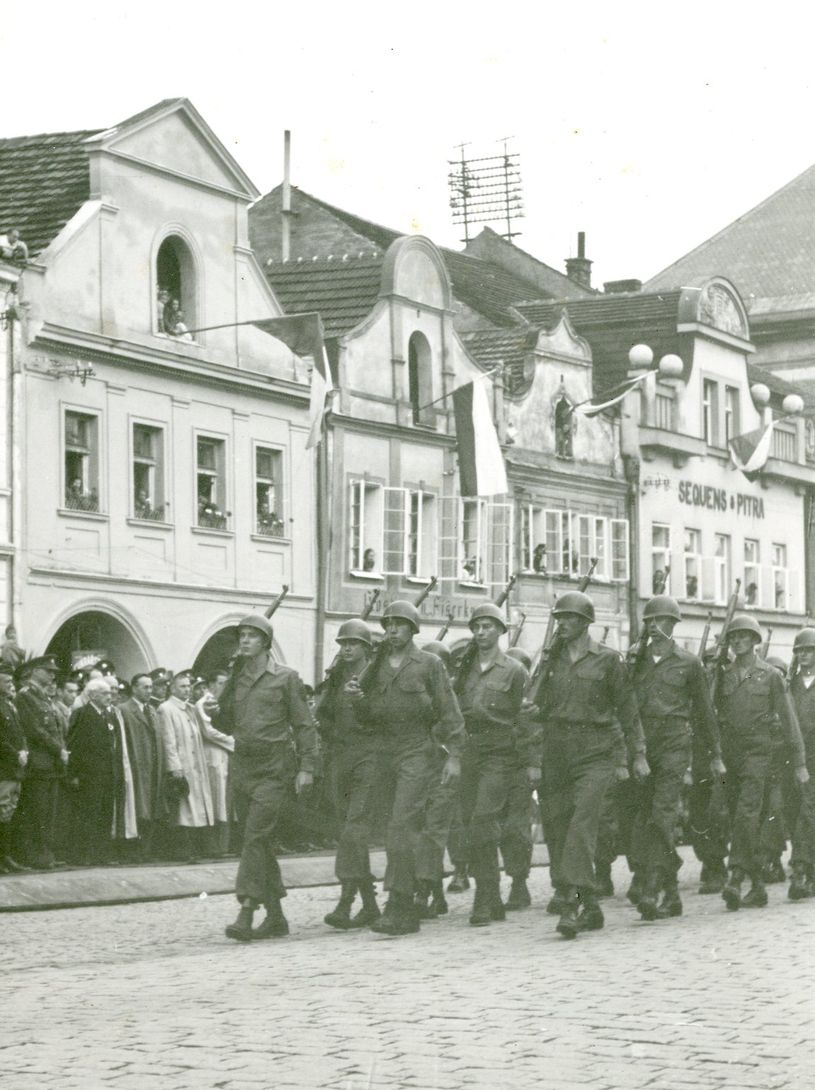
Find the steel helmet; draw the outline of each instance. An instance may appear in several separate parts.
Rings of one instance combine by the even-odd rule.
[[[262,633],[266,638],[270,647],[273,639],[273,627],[269,620],[260,614],[251,614],[242,618],[238,623],[238,629],[245,628],[252,628]]]
[[[451,660],[451,652],[450,648],[440,641],[430,641],[422,646],[421,650],[436,656],[444,663],[445,667],[449,667]]]
[[[655,617],[669,617],[679,622],[682,618],[681,613],[676,600],[669,596],[665,595],[657,595],[649,600],[646,604],[643,611],[643,620],[647,620]]]
[[[522,649],[514,646],[506,651],[507,656],[516,660],[521,663],[528,672],[530,672],[532,667],[532,658],[527,652]]]
[[[784,660],[776,656],[769,656],[765,661],[770,665],[774,667],[782,673],[786,678],[788,671],[788,665],[784,661]]]
[[[372,635],[370,629],[366,622],[358,618],[354,618],[346,621],[340,626],[338,633],[335,639],[337,643],[354,640],[365,643],[369,647],[373,644]]]
[[[392,618],[404,620],[408,622],[413,628],[415,634],[419,632],[420,628],[420,616],[418,611],[412,603],[402,600],[396,600],[388,605],[383,612],[380,622],[383,627],[386,620]]]
[[[473,622],[479,619],[490,619],[495,621],[501,628],[501,632],[506,632],[508,627],[506,619],[500,608],[490,601],[479,605],[474,610],[468,622],[469,627],[472,628]]]
[[[754,635],[757,643],[763,642],[763,635],[759,626],[754,617],[744,614],[737,614],[733,618],[728,626],[724,637],[729,639],[735,632],[748,631]]]
[[[584,593],[577,591],[565,593],[558,598],[553,609],[554,616],[571,613],[582,617],[590,622],[594,622],[595,618],[594,606],[590,598]]]
[[[811,627],[805,627],[798,632],[795,637],[793,647],[794,652],[804,648],[815,647],[815,628]]]

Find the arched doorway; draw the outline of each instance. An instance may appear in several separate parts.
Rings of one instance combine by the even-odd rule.
[[[87,610],[71,617],[61,625],[48,643],[45,653],[53,655],[63,670],[82,668],[101,658],[108,659],[113,665],[118,677],[129,679],[134,674],[151,668],[139,641],[123,622],[111,615],[99,610]]]
[[[238,646],[238,625],[227,625],[213,633],[206,641],[196,657],[192,667],[194,672],[204,677],[208,677],[217,670],[227,668],[237,652]],[[274,661],[279,662],[283,661],[274,642],[271,649],[271,655]]]

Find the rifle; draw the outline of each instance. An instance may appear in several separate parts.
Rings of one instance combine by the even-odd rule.
[[[430,579],[426,586],[422,588],[415,601],[413,604],[418,609],[427,598],[436,586],[438,581],[438,577],[434,575]]]
[[[439,642],[443,641],[447,634],[451,626],[454,615],[453,611],[448,611],[446,622],[439,631],[436,637],[436,641]]]
[[[520,636],[525,624],[527,617],[526,613],[521,612],[519,621],[515,628],[515,630],[509,642],[509,647],[512,648],[516,647],[519,641]]]
[[[664,571],[661,570],[655,574],[653,582],[653,594],[658,595],[663,594],[668,583],[671,570],[670,564],[666,564]]]
[[[767,659],[772,638],[773,628],[768,626],[767,634],[767,638],[765,643],[761,652],[761,657],[763,660]]]
[[[366,621],[367,621],[373,610],[380,596],[380,588],[374,588],[368,601],[360,614],[360,619]]]
[[[477,645],[474,638],[470,638],[459,661],[453,686],[456,693],[460,693],[462,687],[477,654]],[[510,593],[518,578],[517,574],[512,574],[504,588],[494,600],[494,604],[500,608],[506,603]]]
[[[532,703],[538,703],[539,694],[550,674],[553,656],[552,654],[556,640],[556,624],[555,611],[557,604],[557,598],[550,612],[543,644],[536,664],[527,684],[525,699]],[[579,593],[585,593],[589,586],[598,562],[598,558],[591,558],[589,568],[578,584]]]
[[[711,685],[711,701],[715,704],[722,671],[729,661],[729,655],[727,637],[727,630],[734,616],[737,606],[741,580],[737,578],[734,590],[728,602],[722,629],[717,642],[717,653]]]
[[[280,606],[287,595],[289,590],[289,586],[283,583],[281,591],[266,610],[264,616],[265,614],[266,619],[271,619]]]
[[[699,651],[699,657],[701,661],[704,661],[704,656],[706,651],[713,619],[712,611],[709,611],[707,617],[704,629],[701,637]]]

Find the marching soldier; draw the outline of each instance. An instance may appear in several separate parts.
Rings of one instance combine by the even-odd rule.
[[[532,825],[534,806],[533,793],[536,785],[530,782],[527,771],[527,755],[519,752],[511,781],[507,802],[501,821],[500,851],[506,873],[513,880],[505,908],[510,911],[530,907],[531,899],[527,884],[531,868],[533,848]],[[527,652],[516,646],[506,650],[507,656],[521,663],[528,677],[532,669],[532,661]]]
[[[624,665],[618,653],[591,640],[587,631],[595,616],[593,602],[582,592],[567,592],[559,598],[553,610],[558,623],[556,642],[539,699],[543,730],[543,780],[542,817],[549,852],[552,881],[556,891],[552,907],[561,914],[556,929],[566,938],[574,938],[580,931],[601,929],[605,923],[595,888],[594,859],[600,818],[605,796],[615,777],[628,776],[628,769],[619,762],[624,761],[623,738],[635,778],[649,775],[642,729]]]
[[[646,743],[646,755],[651,775],[637,788],[638,805],[634,824],[632,854],[641,869],[636,872],[642,892],[638,907],[643,919],[650,920],[681,915],[682,907],[676,877],[682,861],[675,849],[675,833],[684,778],[691,761],[691,743],[693,732],[702,734],[712,774],[721,776],[725,770],[721,760],[719,733],[705,672],[700,660],[677,646],[671,635],[682,618],[676,600],[660,594],[646,604],[642,616],[648,642],[633,664],[632,677]],[[661,904],[656,901],[661,890],[665,892]]]
[[[540,781],[539,740],[528,716],[522,716],[521,712],[528,675],[519,663],[502,652],[498,645],[500,636],[507,631],[506,621],[497,605],[485,603],[474,610],[469,623],[476,651],[462,660],[456,686],[468,736],[462,768],[461,800],[463,817],[468,835],[470,869],[477,885],[470,922],[474,926],[483,926],[504,918],[504,906],[501,900],[498,849],[501,836],[501,819],[505,811],[519,760],[524,765],[528,782],[532,787]]]
[[[731,842],[728,880],[721,894],[729,910],[736,910],[740,907],[764,907],[768,902],[763,879],[760,834],[762,806],[773,754],[773,731],[776,718],[780,724],[786,746],[793,763],[798,784],[805,784],[809,778],[801,733],[780,672],[756,656],[756,647],[763,641],[760,629],[753,616],[735,615],[724,636],[736,659],[721,669],[717,705],[721,726],[723,756],[727,769],[725,791],[731,822]],[[752,887],[742,899],[742,881],[749,876]]]
[[[379,776],[389,804],[390,815],[386,835],[387,870],[384,884],[390,895],[383,914],[370,927],[381,934],[400,935],[418,931],[421,923],[413,901],[416,875],[416,851],[429,790],[435,747],[430,728],[435,727],[437,738],[449,751],[441,776],[444,782],[460,776],[460,756],[463,743],[463,721],[442,661],[418,649],[412,641],[420,629],[419,611],[409,602],[398,600],[387,606],[380,620],[386,636],[360,679],[350,679],[344,691],[359,701],[358,717],[373,726],[381,739]]]
[[[792,875],[788,892],[789,899],[798,900],[815,895],[815,800],[813,796],[813,781],[801,785],[796,793],[789,792],[791,800],[797,803],[791,814],[790,829],[792,836]],[[795,709],[804,743],[807,767],[811,778],[815,773],[815,628],[804,628],[796,635],[793,646],[794,660],[790,684],[790,695]]]
[[[276,830],[284,808],[294,789],[298,794],[312,785],[317,749],[317,735],[300,678],[294,670],[276,663],[270,655],[273,635],[272,624],[261,615],[253,614],[244,617],[238,624],[239,654],[219,701],[204,705],[218,731],[235,736],[235,747],[231,772],[237,823],[243,827],[243,845],[236,883],[236,895],[241,907],[236,921],[225,928],[227,936],[241,942],[287,935],[289,927],[279,902],[286,894],[274,848]],[[253,914],[260,905],[266,905],[266,917],[259,927],[252,928]]]
[[[373,645],[372,633],[365,621],[356,618],[345,621],[340,627],[336,640],[340,648],[340,655],[321,694],[315,711],[321,734],[327,746],[326,766],[329,771],[331,798],[341,826],[335,862],[335,873],[342,887],[338,904],[324,919],[330,926],[343,930],[368,926],[379,917],[369,856],[369,842],[376,806],[378,751],[378,740],[370,725],[361,723],[357,716],[358,701],[345,692],[345,685],[352,678],[360,675],[368,661]],[[357,892],[362,897],[362,907],[352,918],[350,914]]]

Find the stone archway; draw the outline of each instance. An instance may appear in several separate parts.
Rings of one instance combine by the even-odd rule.
[[[87,609],[71,616],[61,624],[48,643],[45,653],[54,656],[62,669],[67,670],[87,665],[96,658],[105,658],[113,664],[117,676],[128,680],[133,674],[152,668],[141,642],[122,620],[101,610]]]
[[[238,630],[237,624],[227,624],[213,632],[205,641],[201,647],[193,663],[193,669],[196,674],[207,677],[217,670],[227,668],[237,652],[238,644],[237,640]],[[275,641],[273,641],[271,652],[272,659],[281,664],[284,660]]]

